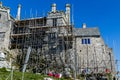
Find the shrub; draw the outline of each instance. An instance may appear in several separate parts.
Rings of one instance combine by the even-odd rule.
[[[0,67],[0,72],[8,72],[5,67],[1,68]]]

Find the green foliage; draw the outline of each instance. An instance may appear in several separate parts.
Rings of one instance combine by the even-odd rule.
[[[107,73],[106,76],[107,74],[108,80],[112,80],[112,77],[111,73]]]
[[[0,72],[8,72],[5,67],[1,68],[0,67]]]
[[[0,80],[5,80],[5,76],[6,78],[8,74],[9,76],[9,72],[5,69],[7,68],[0,68]]]
[[[49,77],[47,75],[41,75],[41,74],[33,74],[33,73],[27,73],[27,72],[24,73],[24,80],[43,80],[44,79],[44,77]],[[2,68],[0,69],[0,80],[6,80],[8,78],[8,80],[10,80],[10,75],[11,75],[11,72],[7,71],[5,68]],[[13,72],[13,80],[22,80],[22,73],[20,72],[15,71]],[[70,80],[70,79],[64,79],[64,78],[61,78],[61,79],[54,79],[54,80]],[[52,79],[53,77],[51,77]],[[9,78],[8,77],[9,77]]]

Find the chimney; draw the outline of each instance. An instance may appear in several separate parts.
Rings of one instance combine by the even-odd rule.
[[[86,28],[86,24],[84,22],[82,25],[82,28]]]
[[[66,12],[66,16],[69,26],[70,24],[70,4],[66,4],[66,10],[65,14]]]
[[[18,6],[17,11],[16,20],[20,20],[20,16],[21,6],[19,3]]]
[[[56,4],[54,2],[51,6],[51,10],[52,12],[56,12]]]
[[[2,2],[0,2],[0,7],[2,7]]]

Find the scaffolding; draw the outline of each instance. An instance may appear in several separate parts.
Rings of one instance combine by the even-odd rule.
[[[67,63],[68,64],[67,58],[67,54],[69,49],[72,49],[73,40],[72,29],[73,27],[70,25],[59,26],[55,24],[54,25],[56,26],[46,26],[46,17],[42,17],[44,18],[37,18],[25,20],[17,21],[14,23],[14,27],[12,28],[11,39],[11,49],[18,49],[19,55],[17,57],[18,63],[20,67],[20,70],[22,70],[23,65],[25,61],[25,56],[27,52],[28,47],[30,46],[32,48],[29,60],[27,64],[28,64],[27,69],[32,71],[35,72],[43,72],[48,71],[46,70],[53,68],[51,69],[56,68],[56,72],[57,71],[63,70],[63,68],[59,69],[57,69],[61,67],[61,66],[65,67]],[[60,32],[64,29],[67,32],[65,33]]]

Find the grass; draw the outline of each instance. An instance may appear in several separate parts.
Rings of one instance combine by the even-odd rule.
[[[24,80],[44,80],[44,77],[49,77],[47,75],[41,75],[41,74],[33,74],[33,73],[28,73],[28,72],[25,72],[25,74],[24,74]],[[5,68],[2,68],[0,69],[0,80],[6,80],[7,79],[7,80],[11,80],[11,76],[10,75],[11,75],[11,72],[6,70]],[[22,80],[22,73],[17,71],[13,71],[13,80]],[[54,79],[54,80],[70,80],[70,79],[63,79],[62,77],[61,79],[55,79],[55,78],[51,77],[52,79]],[[8,77],[9,77],[9,78]],[[7,78],[8,78],[8,79]]]
[[[33,74],[33,73],[28,73],[28,72],[26,72],[24,73],[24,80],[44,80],[45,77],[48,77],[47,75],[41,75],[41,74]],[[11,75],[11,72],[6,70],[6,68],[0,68],[0,80],[6,80],[7,79],[7,80],[12,80],[10,79],[11,76],[10,76]],[[22,80],[22,73],[17,71],[13,71],[13,80]],[[110,73],[106,74],[106,77],[108,77],[108,80],[112,80],[111,75]],[[55,78],[51,77],[53,80],[72,80],[72,79],[64,79],[64,78],[61,78],[61,79],[55,79]],[[82,76],[79,80],[83,80]],[[7,78],[8,78],[8,79]]]

